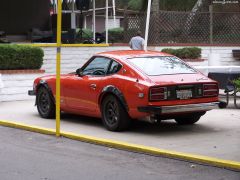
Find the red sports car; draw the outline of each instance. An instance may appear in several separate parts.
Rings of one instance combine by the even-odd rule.
[[[132,119],[144,120],[154,122],[162,120],[173,119],[179,124],[195,124],[205,112],[218,106],[218,98],[219,90],[217,82],[210,79],[199,72],[178,58],[174,56],[164,53],[155,51],[141,51],[125,50],[121,51],[104,52],[95,55],[86,62],[84,66],[78,69],[73,73],[61,75],[61,111],[71,113],[101,118],[105,127],[111,131],[120,131],[128,128]],[[41,117],[46,118],[53,118],[55,115],[55,86],[56,76],[52,75],[38,78],[34,81],[33,90],[29,91],[29,95],[36,95],[36,103],[38,111]]]

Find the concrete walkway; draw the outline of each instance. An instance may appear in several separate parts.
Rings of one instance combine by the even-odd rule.
[[[126,132],[108,132],[103,126],[100,119],[91,118],[79,116],[63,114],[61,117],[61,130],[74,133],[93,136],[107,139],[120,141],[159,148],[169,150],[207,156],[228,160],[236,161],[240,162],[240,141],[239,137],[240,131],[240,110],[229,107],[228,109],[218,109],[207,112],[196,125],[190,126],[179,126],[173,121],[166,121],[160,124],[151,124],[140,122],[135,122],[132,128]],[[44,119],[40,118],[34,105],[34,101],[18,101],[14,102],[0,102],[0,119],[14,122],[23,123],[34,126],[38,126],[46,128],[55,128],[55,120]]]

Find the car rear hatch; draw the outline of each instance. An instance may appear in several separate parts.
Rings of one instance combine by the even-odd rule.
[[[150,76],[151,81],[155,84],[155,85],[150,88],[149,95],[149,101],[154,101],[175,100],[182,100],[209,97],[217,97],[218,95],[218,86],[216,82],[211,80],[208,78],[199,73],[195,73],[197,74],[180,74],[168,75],[154,76]]]

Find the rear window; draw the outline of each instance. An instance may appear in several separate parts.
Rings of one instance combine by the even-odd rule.
[[[128,60],[143,71],[148,75],[151,76],[159,75],[174,74],[188,74],[195,73],[197,72],[188,65],[183,62],[183,61],[176,57],[168,57],[160,56],[158,57],[143,57],[129,58]]]

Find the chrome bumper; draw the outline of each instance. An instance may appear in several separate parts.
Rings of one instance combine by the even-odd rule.
[[[207,103],[191,104],[183,105],[165,106],[152,106],[138,107],[138,110],[141,112],[145,112],[157,114],[169,114],[173,113],[190,112],[208,111],[212,109],[218,108],[218,106],[219,102],[213,102],[211,103]]]

